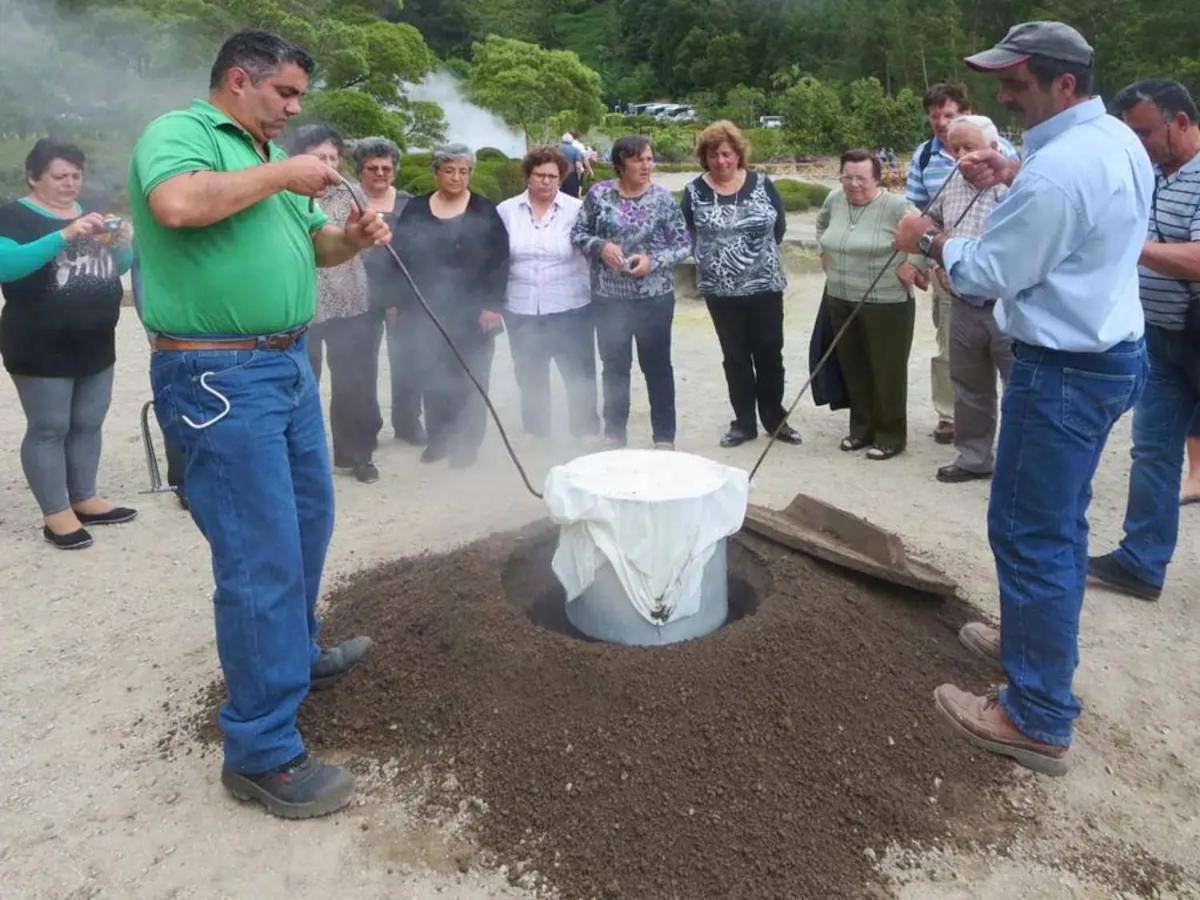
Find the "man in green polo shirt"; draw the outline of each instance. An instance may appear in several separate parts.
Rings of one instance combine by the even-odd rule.
[[[348,772],[308,756],[296,726],[297,710],[311,688],[329,687],[363,656],[370,641],[359,637],[324,652],[318,648],[315,606],[333,519],[333,492],[318,390],[305,352],[304,327],[315,313],[315,265],[335,266],[392,237],[381,217],[369,211],[334,229],[311,201],[340,180],[337,173],[312,156],[289,157],[271,142],[299,110],[315,63],[303,49],[269,32],[250,30],[233,35],[221,48],[212,71],[210,99],[152,121],[135,147],[128,188],[139,246],[144,323],[155,336],[151,370],[156,412],[165,434],[184,448],[187,460],[186,492],[192,515],[211,546],[217,645],[229,695],[219,718],[226,739],[222,780],[234,797],[258,800],[277,816],[304,818],[333,812],[351,801],[354,781]]]

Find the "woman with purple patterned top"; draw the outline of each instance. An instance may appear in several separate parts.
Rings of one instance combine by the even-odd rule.
[[[640,135],[622,137],[614,143],[611,159],[617,178],[598,183],[589,191],[570,237],[588,258],[598,345],[602,364],[603,409],[606,445],[613,449],[626,446],[633,342],[637,345],[638,361],[647,382],[654,447],[674,450],[676,424],[674,380],[670,354],[674,299],[674,265],[690,255],[690,242],[680,207],[668,191],[651,183],[653,157],[649,139]]]

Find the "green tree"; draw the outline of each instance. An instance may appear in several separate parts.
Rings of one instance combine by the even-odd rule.
[[[570,111],[581,128],[588,128],[604,114],[599,75],[581,62],[575,53],[567,51],[549,51],[529,43],[513,39],[491,36],[474,46],[474,60],[467,83],[468,93],[474,101],[498,114],[511,126],[522,129],[527,139],[548,137],[547,122],[551,116]]]
[[[413,100],[406,98],[399,104],[397,112],[403,118],[405,142],[402,146],[429,148],[445,142],[447,130],[446,118],[440,105],[431,101]]]
[[[316,92],[306,100],[300,122],[320,122],[330,125],[348,137],[360,137],[370,135],[379,135],[389,138],[403,148],[407,145],[407,121],[403,115],[383,108],[365,92],[349,89],[336,89]]]
[[[810,76],[802,76],[797,82],[786,90],[780,97],[780,110],[785,119],[785,132],[793,149],[801,153],[821,153],[836,152],[842,149],[843,133],[843,107],[837,90]]]
[[[768,112],[768,98],[766,92],[761,89],[739,84],[728,91],[722,110],[724,116],[744,128],[757,127],[759,117]]]
[[[402,84],[423,78],[437,60],[415,27],[381,18],[398,14],[397,0],[0,0],[0,57],[5,58],[7,76],[0,91],[0,128],[27,132],[51,130],[71,135],[98,134],[131,140],[149,118],[207,93],[208,71],[219,43],[238,27],[255,26],[272,29],[304,45],[318,61],[308,107],[333,111],[344,129],[347,122],[370,121],[366,133],[384,133],[425,143],[444,133],[444,119],[427,105],[409,103]],[[347,128],[351,136],[365,132]]]

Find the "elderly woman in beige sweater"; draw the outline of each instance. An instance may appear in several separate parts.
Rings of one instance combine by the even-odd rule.
[[[915,208],[900,195],[888,193],[880,184],[880,162],[866,149],[851,149],[840,155],[842,189],[830,192],[817,217],[817,236],[827,277],[828,304],[832,327],[839,330],[870,287],[866,303],[837,346],[837,357],[850,399],[850,430],[839,446],[844,452],[865,449],[869,460],[887,460],[904,451],[906,443],[907,364],[913,336],[914,311],[913,286],[927,287],[927,276],[903,255],[892,258],[892,240],[898,220]],[[888,270],[871,286],[885,265]]]

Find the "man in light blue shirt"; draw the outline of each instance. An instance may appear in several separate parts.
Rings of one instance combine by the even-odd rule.
[[[1025,128],[1025,163],[1016,164],[994,150],[971,154],[959,163],[965,177],[981,189],[1004,181],[1012,187],[989,216],[985,233],[977,239],[948,239],[926,219],[913,215],[900,222],[894,242],[900,251],[921,252],[941,263],[959,296],[997,297],[996,320],[1012,339],[1015,359],[1006,388],[988,518],[990,542],[996,559],[1001,615],[1000,633],[980,623],[967,624],[959,636],[970,649],[1001,662],[1009,682],[995,697],[977,697],[947,683],[934,692],[938,709],[974,744],[1047,774],[1064,775],[1073,722],[1081,709],[1070,689],[1078,659],[1078,626],[1087,573],[1087,511],[1094,472],[1112,425],[1136,400],[1147,378],[1137,267],[1147,229],[1155,176],[1137,136],[1091,96],[1093,50],[1076,30],[1059,22],[1032,22],[1015,26],[997,46],[967,59],[968,66],[998,75],[1000,100]]]

